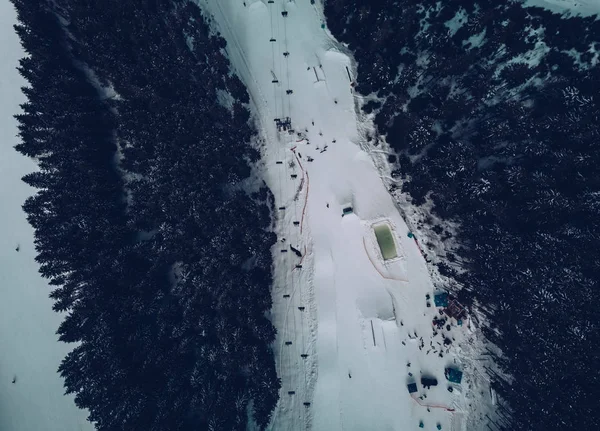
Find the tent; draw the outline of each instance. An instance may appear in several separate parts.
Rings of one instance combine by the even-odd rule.
[[[448,305],[448,293],[443,292],[445,293],[439,293],[434,295],[434,302],[436,307],[447,307]]]
[[[463,374],[460,370],[452,368],[446,368],[445,371],[445,375],[447,379],[451,382],[459,384],[461,383]]]

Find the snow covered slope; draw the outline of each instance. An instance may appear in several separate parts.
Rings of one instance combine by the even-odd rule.
[[[457,359],[457,346],[474,343],[471,325],[457,326],[454,319],[435,332],[431,321],[441,313],[433,304],[434,288],[423,256],[384,185],[369,154],[364,132],[372,128],[357,119],[352,83],[355,71],[350,55],[326,30],[320,4],[312,5],[309,0],[286,1],[278,0],[197,0],[214,19],[216,26],[228,43],[227,52],[237,72],[248,87],[263,141],[265,179],[277,199],[279,244],[274,248],[276,271],[272,320],[279,331],[275,351],[282,389],[271,427],[275,430],[416,430],[422,420],[426,429],[465,430],[469,419],[469,404],[478,407],[485,397],[478,392],[476,402],[472,392],[485,382],[466,373],[464,383],[450,391],[443,372],[446,366],[471,367]],[[391,227],[398,257],[384,262],[372,226],[383,223]],[[437,378],[439,385],[426,390],[419,381],[424,376]],[[416,381],[419,391],[411,396],[406,384]],[[341,217],[345,207],[353,207],[352,213]],[[288,117],[293,131],[286,130]]]
[[[92,426],[85,421],[86,412],[75,407],[72,396],[64,396],[63,382],[57,373],[59,363],[69,350],[69,346],[58,342],[55,333],[62,318],[51,310],[52,303],[48,296],[50,289],[38,273],[38,266],[34,260],[33,231],[27,222],[21,207],[27,197],[35,191],[23,183],[20,177],[36,169],[34,163],[17,153],[12,147],[18,143],[16,121],[12,116],[19,111],[19,104],[25,101],[20,89],[25,83],[16,70],[19,60],[24,54],[12,26],[16,23],[16,16],[11,4],[3,0],[0,4],[0,45],[3,57],[0,67],[0,285],[0,431],[28,431],[32,430],[61,431],[92,430]]]
[[[544,8],[556,13],[562,14],[565,13],[574,16],[588,16],[600,14],[600,0],[526,0],[524,5],[527,7],[531,7],[535,6]]]

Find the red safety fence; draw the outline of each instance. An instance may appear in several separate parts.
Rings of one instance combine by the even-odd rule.
[[[428,404],[421,403],[419,399],[413,395],[413,396],[410,397],[417,402],[420,406],[431,408],[440,408],[450,412],[454,412],[456,410],[455,409],[445,406],[442,405]]]
[[[423,253],[423,251],[420,246],[416,238],[417,237],[413,237],[414,240],[416,245],[417,245],[418,248],[421,253],[422,255]]]

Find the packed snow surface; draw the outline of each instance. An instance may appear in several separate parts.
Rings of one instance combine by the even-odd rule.
[[[600,0],[525,0],[525,6],[531,7],[535,6],[547,9],[555,13],[566,14],[573,16],[588,16],[600,14]]]
[[[443,369],[449,366],[463,367],[455,353],[472,334],[470,323],[459,326],[452,318],[434,335],[433,319],[441,314],[433,303],[434,287],[421,252],[382,181],[364,134],[373,127],[357,117],[358,96],[353,91],[355,69],[351,56],[327,31],[319,2],[269,0],[198,0],[228,44],[227,51],[234,67],[249,89],[253,108],[261,130],[265,179],[276,198],[278,243],[273,250],[276,260],[272,319],[279,333],[274,347],[278,374],[282,380],[280,399],[271,424],[272,430],[416,430],[422,420],[426,429],[464,430],[467,424],[470,378],[449,392]],[[372,226],[383,223],[391,228],[398,256],[384,262]],[[420,381],[423,376],[438,378],[438,385],[425,390]],[[410,395],[406,385],[415,381],[419,391]],[[342,216],[343,209],[351,206],[352,213]],[[286,117],[293,131],[287,130]]]
[[[11,4],[3,0],[0,4],[0,43],[4,60],[0,64],[0,303],[0,431],[77,431],[94,429],[86,420],[87,412],[76,407],[72,396],[64,396],[63,379],[56,373],[61,360],[70,351],[70,346],[58,342],[55,332],[62,318],[52,311],[52,302],[48,296],[50,288],[38,273],[38,266],[34,260],[33,230],[29,225],[21,208],[26,198],[36,192],[20,180],[22,176],[37,169],[35,164],[16,152],[12,147],[18,143],[17,121],[12,116],[20,111],[19,105],[25,101],[20,88],[26,84],[17,71],[18,60],[25,55],[12,26],[16,23],[16,15]]]

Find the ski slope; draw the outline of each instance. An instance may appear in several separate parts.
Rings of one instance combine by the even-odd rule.
[[[36,254],[33,242],[33,231],[26,219],[21,207],[27,197],[33,194],[34,190],[21,181],[22,176],[35,170],[35,164],[15,151],[13,146],[17,144],[17,122],[12,116],[20,111],[19,104],[25,101],[20,88],[26,84],[17,71],[18,60],[25,55],[12,26],[16,23],[16,15],[11,3],[3,0],[0,4],[0,36],[3,58],[0,68],[0,163],[0,413],[0,431],[80,431],[93,429],[92,425],[86,422],[87,412],[76,408],[72,396],[64,396],[63,382],[57,372],[61,360],[70,350],[70,346],[58,342],[55,332],[62,318],[52,310],[52,301],[48,296],[51,289],[38,273],[38,264],[33,260]]]
[[[432,321],[440,313],[433,305],[434,288],[424,258],[388,192],[369,153],[364,134],[373,127],[357,117],[358,96],[353,93],[354,64],[346,49],[333,39],[325,27],[321,4],[311,5],[309,0],[245,0],[197,0],[228,44],[227,52],[234,68],[248,88],[255,117],[260,129],[265,180],[274,193],[278,210],[277,231],[280,242],[274,247],[275,273],[272,320],[279,332],[274,346],[278,374],[282,381],[280,399],[272,420],[271,430],[399,430],[418,429],[421,420],[425,429],[465,430],[484,409],[482,392],[485,379],[467,375],[451,394],[443,371],[446,366],[470,367],[463,359],[472,354],[474,331],[470,324],[434,332]],[[373,224],[389,224],[393,234],[398,257],[384,262],[375,238]],[[426,390],[420,383],[421,376],[437,377],[439,385]],[[274,121],[290,117],[292,133]],[[420,391],[410,396],[407,383],[416,381]],[[351,205],[353,213],[342,217],[342,209]],[[444,335],[453,341],[450,346],[443,346]],[[426,294],[430,294],[431,307],[427,307]],[[290,245],[301,252],[297,256]]]

